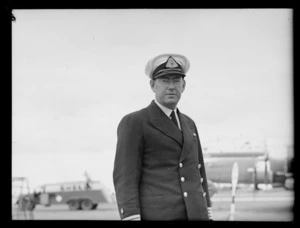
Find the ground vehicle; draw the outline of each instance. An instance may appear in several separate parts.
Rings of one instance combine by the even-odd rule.
[[[32,209],[33,211],[34,207],[37,204],[48,206],[55,204],[68,204],[70,210],[89,210],[96,209],[99,203],[107,203],[111,201],[111,198],[109,193],[101,183],[97,181],[88,181],[90,182],[82,181],[78,181],[74,182],[68,182],[49,184],[42,185],[35,189],[33,194],[22,196],[22,200],[26,199],[30,199],[31,205],[34,205]]]

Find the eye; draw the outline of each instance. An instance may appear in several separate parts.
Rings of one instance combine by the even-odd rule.
[[[168,79],[162,79],[162,82],[165,83],[169,83],[170,80]]]

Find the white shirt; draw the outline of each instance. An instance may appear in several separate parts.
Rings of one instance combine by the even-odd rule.
[[[155,102],[167,116],[171,119],[171,116],[170,116],[172,112],[173,111],[175,112],[175,116],[177,120],[179,127],[180,131],[181,130],[181,126],[178,115],[177,114],[177,107],[173,110],[169,109],[169,108],[166,107],[162,105],[157,101],[155,99]]]

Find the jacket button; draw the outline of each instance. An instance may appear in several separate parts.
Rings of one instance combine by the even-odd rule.
[[[201,164],[198,164],[198,169],[202,168],[201,167]]]
[[[123,216],[124,212],[123,208],[120,209],[120,210],[120,211]]]
[[[188,193],[186,192],[184,192],[184,197],[187,197],[188,195]]]
[[[181,163],[179,163],[179,167],[182,168],[183,166],[183,164]]]
[[[197,136],[196,133],[193,133],[193,136],[196,137]]]
[[[185,180],[185,178],[183,177],[181,177],[181,181],[184,182]]]
[[[201,178],[201,182],[202,184],[204,179],[202,178]]]
[[[204,192],[203,195],[204,198],[206,196],[206,192]]]

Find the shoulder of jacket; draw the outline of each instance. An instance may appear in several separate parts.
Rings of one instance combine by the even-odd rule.
[[[143,109],[136,111],[130,113],[125,115],[122,119],[121,122],[128,121],[134,121],[132,122],[140,121],[144,118],[147,112],[146,108],[143,108]]]

